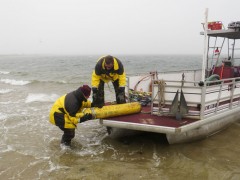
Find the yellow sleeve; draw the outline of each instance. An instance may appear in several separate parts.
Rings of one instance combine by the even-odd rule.
[[[86,103],[84,100],[82,103],[82,108],[91,108],[91,101],[87,100]]]
[[[125,72],[121,75],[119,75],[119,87],[125,87],[126,85],[126,76]]]
[[[76,124],[74,125],[78,124],[79,120],[79,116],[78,118],[76,113],[76,117],[69,116],[69,118],[73,124]],[[82,112],[82,114],[83,114],[83,113]]]
[[[87,100],[86,102],[84,101],[83,100],[82,105],[81,109],[86,108],[91,108],[91,101]],[[76,113],[76,118],[78,119],[84,116],[84,113],[80,112],[78,113]]]
[[[101,76],[96,75],[95,71],[93,71],[92,76],[92,82],[91,83],[92,87],[94,87],[98,88],[100,81]]]
[[[76,117],[79,121],[79,117],[80,118],[84,116],[84,113],[80,112],[76,114]]]

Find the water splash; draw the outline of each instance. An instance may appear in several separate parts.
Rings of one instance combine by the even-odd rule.
[[[56,94],[52,94],[36,93],[32,93],[28,94],[28,95],[25,101],[26,103],[37,102],[53,102],[60,96]]]
[[[0,94],[5,94],[13,91],[13,89],[0,89]]]
[[[19,80],[11,79],[1,79],[0,82],[7,83],[5,84],[18,85],[20,86],[25,85],[31,83],[30,81]]]
[[[4,74],[5,75],[10,73],[11,72],[4,71],[0,71],[0,74]]]

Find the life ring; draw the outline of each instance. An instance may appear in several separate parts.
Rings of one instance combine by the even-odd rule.
[[[207,81],[213,81],[220,80],[220,76],[218,74],[214,74],[212,75],[205,80]]]
[[[215,81],[220,80],[220,76],[217,74],[212,74],[210,77],[206,78],[206,81]],[[207,83],[207,85],[213,85],[216,83]],[[217,82],[217,84],[218,84],[218,83]]]

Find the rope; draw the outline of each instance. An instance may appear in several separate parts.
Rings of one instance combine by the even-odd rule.
[[[165,81],[164,80],[160,80],[156,82],[158,82],[158,100],[159,114],[161,112],[162,108],[165,104],[165,97],[164,93],[165,89]]]
[[[134,91],[136,91],[138,84],[140,84],[140,82],[141,82],[145,79],[145,81],[149,79],[146,79],[146,78],[150,78],[151,75],[146,75],[148,76],[145,76],[141,79],[138,81],[134,87]]]
[[[164,80],[162,80],[159,82],[160,86],[160,93],[161,101],[164,106],[165,103],[165,93],[164,95],[165,88],[165,84],[166,84]]]

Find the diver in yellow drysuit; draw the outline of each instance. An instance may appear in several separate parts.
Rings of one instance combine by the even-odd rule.
[[[61,140],[61,144],[68,146],[70,146],[71,142],[75,135],[75,129],[77,126],[77,124],[92,119],[92,115],[90,114],[86,114],[82,113],[83,108],[90,108],[91,106],[91,101],[87,100],[89,97],[91,92],[91,88],[87,85],[83,85],[76,90],[67,94],[64,95],[57,99],[50,111],[50,122],[55,125],[57,126],[64,132]]]
[[[125,96],[126,77],[125,73],[124,68],[121,61],[115,57],[108,55],[109,56],[104,56],[99,59],[92,74],[92,86],[93,96],[92,94],[93,100],[93,106],[101,108],[104,104],[104,83],[109,83],[107,82],[112,81],[114,88],[115,91],[117,104],[121,104],[126,103]]]

